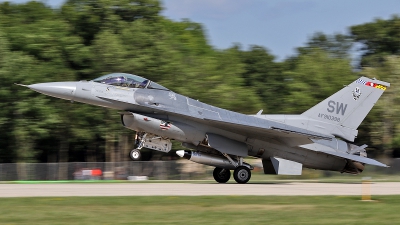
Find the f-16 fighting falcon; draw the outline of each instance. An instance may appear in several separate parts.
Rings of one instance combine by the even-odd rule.
[[[303,167],[322,170],[336,171],[344,173],[358,174],[362,172],[365,164],[386,167],[386,165],[367,157],[365,145],[359,146],[352,144],[358,133],[357,129],[370,110],[390,84],[376,79],[361,77],[300,115],[263,115],[261,109],[256,115],[247,115],[215,107],[176,93],[152,81],[136,75],[121,73],[112,73],[90,81],[41,83],[29,85],[22,85],[43,94],[58,98],[121,110],[121,125],[136,132],[135,148],[129,153],[132,160],[140,160],[140,149],[145,148],[167,153],[172,149],[171,139],[181,142],[183,147],[191,150],[179,150],[175,154],[194,162],[215,167],[213,174],[215,180],[220,183],[227,183],[233,170],[233,177],[237,183],[247,183],[250,179],[253,166],[243,161],[246,156],[261,158],[265,174],[301,175]]]

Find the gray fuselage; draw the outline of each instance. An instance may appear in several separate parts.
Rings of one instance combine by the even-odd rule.
[[[329,155],[322,152],[311,151],[299,147],[305,141],[309,141],[302,138],[294,138],[288,139],[261,134],[257,135],[243,131],[231,131],[214,127],[202,122],[203,118],[242,123],[255,124],[259,127],[265,127],[284,126],[284,123],[276,122],[215,107],[187,97],[168,90],[130,88],[115,86],[93,82],[82,81],[76,83],[76,91],[70,100],[124,111],[128,111],[149,116],[174,123],[183,123],[195,128],[205,134],[210,133],[222,135],[230,139],[246,143],[248,147],[247,155],[266,159],[272,157],[278,157],[302,163],[305,167],[324,170],[342,171],[346,164],[346,160],[341,158]],[[299,127],[300,131],[304,132],[305,128]],[[185,142],[185,140],[179,140],[178,141]],[[165,136],[168,137],[167,131]]]

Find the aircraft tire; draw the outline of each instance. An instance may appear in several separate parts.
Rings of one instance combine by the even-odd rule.
[[[233,174],[234,176],[235,181],[240,184],[244,184],[248,182],[249,181],[251,177],[251,173],[250,169],[244,166],[240,166],[235,169]]]
[[[137,161],[141,159],[141,154],[140,150],[136,149],[132,149],[134,150],[131,150],[129,155],[130,157],[133,161]]]
[[[216,167],[213,172],[213,176],[216,182],[217,181],[219,183],[224,183],[228,182],[231,176],[231,174],[230,170],[225,169],[217,167]]]

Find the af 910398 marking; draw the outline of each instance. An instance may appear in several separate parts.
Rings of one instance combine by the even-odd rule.
[[[321,113],[319,113],[318,117],[333,121],[340,122],[340,118],[338,117],[333,116]]]

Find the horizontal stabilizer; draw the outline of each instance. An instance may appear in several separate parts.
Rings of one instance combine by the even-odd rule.
[[[335,152],[337,153],[329,153],[332,155],[338,156],[344,158],[359,162],[371,165],[383,167],[389,167],[387,165],[373,159],[356,155],[353,155],[345,153]]]
[[[373,159],[356,155],[349,154],[344,152],[340,152],[332,149],[333,150],[326,150],[326,147],[321,145],[319,148],[320,144],[314,143],[315,144],[310,144],[299,146],[302,148],[319,152],[323,152],[323,153],[335,156],[342,158],[351,160],[371,165],[383,167],[388,167],[388,166],[384,164]]]

